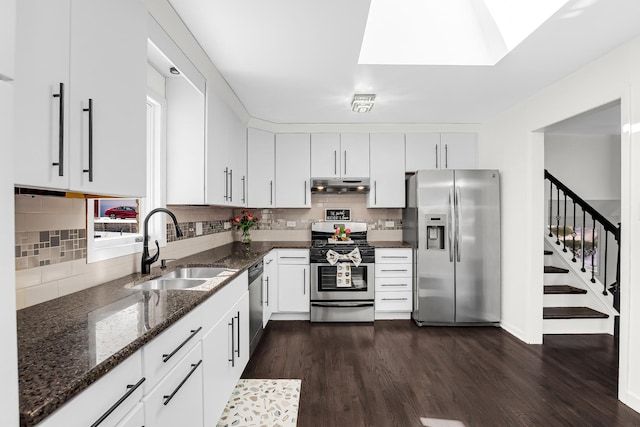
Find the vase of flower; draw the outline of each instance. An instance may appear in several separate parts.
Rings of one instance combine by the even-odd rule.
[[[243,210],[241,215],[236,216],[232,221],[233,224],[237,229],[242,231],[241,242],[244,244],[250,244],[251,242],[250,230],[259,220],[259,218],[252,215],[247,209]]]

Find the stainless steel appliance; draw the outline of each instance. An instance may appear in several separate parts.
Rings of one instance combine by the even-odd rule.
[[[405,241],[411,243],[415,249],[414,306],[412,317],[418,325],[437,324],[458,325],[481,324],[494,324],[500,321],[501,282],[500,269],[500,200],[499,173],[495,170],[423,170],[407,179],[407,207],[403,212],[403,236]]]
[[[263,264],[263,260],[261,259],[248,269],[249,293],[249,321],[250,355],[253,353],[263,333],[263,307],[262,292]]]
[[[366,240],[367,227],[366,223],[356,222],[318,222],[312,224],[312,245],[310,251],[311,277],[311,297],[310,318],[312,322],[372,322],[374,318],[374,275],[375,249]],[[333,266],[327,259],[327,254],[330,250],[340,255],[347,255],[353,252],[357,247],[362,261],[357,265],[347,258],[339,260]],[[336,228],[341,226],[351,230],[350,238],[347,242],[330,240]]]

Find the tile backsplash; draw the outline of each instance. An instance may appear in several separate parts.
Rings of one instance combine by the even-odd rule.
[[[27,232],[16,232],[15,240],[16,244],[15,249],[15,262],[16,270],[20,270],[86,258],[86,230],[84,229],[75,229]]]

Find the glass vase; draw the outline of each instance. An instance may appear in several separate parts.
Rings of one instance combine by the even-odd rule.
[[[249,244],[251,243],[251,239],[250,232],[248,229],[242,231],[242,237],[241,242],[244,244]]]

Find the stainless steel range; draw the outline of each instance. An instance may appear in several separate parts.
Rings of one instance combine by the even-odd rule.
[[[312,246],[310,250],[311,278],[311,307],[310,318],[312,322],[372,322],[374,318],[374,275],[375,249],[367,241],[367,224],[359,222],[312,222]],[[352,231],[347,241],[331,239],[336,229],[341,226]]]

